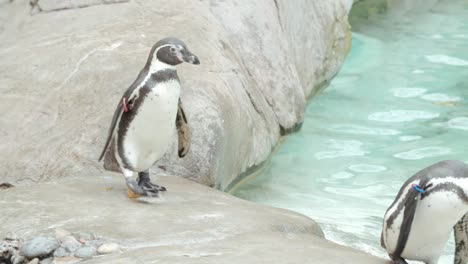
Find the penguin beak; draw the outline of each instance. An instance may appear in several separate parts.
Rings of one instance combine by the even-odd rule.
[[[183,60],[188,63],[190,63],[196,65],[200,64],[200,62],[199,58],[195,55],[188,51],[186,51],[183,55]]]

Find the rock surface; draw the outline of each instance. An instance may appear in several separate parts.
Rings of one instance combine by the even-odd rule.
[[[182,98],[193,134],[190,154],[182,160],[177,159],[175,141],[170,152],[159,164],[166,166],[171,174],[181,175],[224,190],[242,173],[265,161],[283,133],[293,130],[302,122],[306,98],[316,93],[320,85],[330,80],[340,67],[350,45],[350,33],[347,21],[347,8],[341,0],[291,1],[282,0],[188,1],[181,0],[125,1],[83,0],[71,1],[39,0],[40,11],[31,12],[28,0],[0,2],[0,98],[1,102],[0,133],[4,143],[0,145],[0,182],[23,184],[66,176],[95,175],[103,172],[96,160],[102,148],[115,106],[123,93],[136,77],[145,62],[151,46],[158,40],[167,36],[177,36],[184,40],[192,51],[200,57],[202,64],[198,67],[185,65],[180,67],[179,74],[183,84]]]
[[[20,254],[30,259],[31,259],[38,257],[43,257],[51,254],[54,250],[58,248],[60,244],[58,240],[54,238],[48,237],[35,237],[35,238],[29,241],[28,241],[24,244],[23,245],[20,250]],[[18,219],[15,221],[19,221]]]
[[[97,248],[97,252],[100,254],[106,254],[115,253],[119,251],[120,250],[120,246],[116,243],[107,243],[102,245]]]
[[[86,246],[77,250],[74,255],[75,257],[85,259],[89,259],[95,256],[97,253],[95,248],[90,246]]]
[[[355,250],[332,243],[323,238],[322,231],[314,221],[297,213],[256,204],[236,198],[221,192],[178,177],[164,177],[160,182],[171,190],[160,199],[156,199],[151,203],[143,203],[128,199],[122,181],[119,177],[84,177],[80,178],[69,178],[33,186],[22,186],[0,192],[0,206],[2,210],[0,217],[0,238],[12,231],[25,238],[40,234],[54,234],[56,227],[72,231],[87,230],[122,244],[123,253],[104,255],[87,261],[87,263],[150,263],[156,259],[162,263],[239,263],[240,258],[245,263],[275,263],[279,260],[286,263],[338,263],[383,264],[388,262]],[[53,263],[66,263],[77,259],[69,258],[55,259]]]

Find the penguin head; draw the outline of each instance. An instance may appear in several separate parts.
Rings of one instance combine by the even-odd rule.
[[[186,46],[185,43],[176,38],[171,37],[162,39],[156,43],[153,47],[153,56],[158,60],[164,63],[171,65],[177,65],[181,63],[186,62],[197,65],[201,63],[197,56],[190,52]]]

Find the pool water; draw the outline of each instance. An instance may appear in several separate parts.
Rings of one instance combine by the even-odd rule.
[[[322,94],[312,100],[306,111],[304,125],[300,131],[287,137],[285,141],[260,174],[243,181],[230,192],[236,196],[256,202],[297,211],[311,217],[320,223],[328,239],[383,257],[387,255],[380,246],[380,235],[383,216],[404,181],[419,170],[440,160],[453,159],[468,161],[468,106],[466,100],[468,96],[468,18],[468,2],[460,0],[443,1],[432,9],[396,17],[387,16],[372,24],[359,27],[360,33],[354,32],[351,52],[341,71]],[[439,263],[453,263],[454,244],[451,239]]]

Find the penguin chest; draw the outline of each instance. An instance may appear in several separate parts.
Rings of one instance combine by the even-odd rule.
[[[142,98],[137,99],[142,100],[133,119],[129,125],[123,141],[124,151],[127,162],[137,171],[143,171],[149,169],[158,159],[162,157],[167,150],[171,142],[174,129],[180,91],[180,85],[178,81],[174,80],[159,84],[153,88]]]
[[[423,259],[427,261],[436,261],[442,253],[448,240],[453,227],[464,214],[468,210],[468,206],[460,199],[456,193],[449,191],[441,191],[432,194],[419,202],[417,207],[408,238],[405,249],[402,253],[402,257],[413,259]]]

